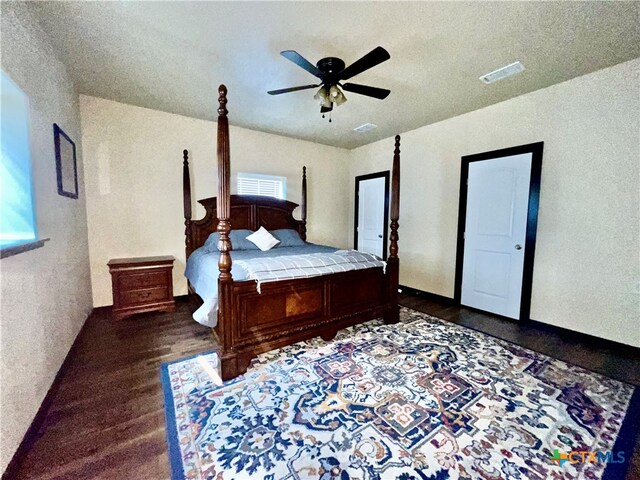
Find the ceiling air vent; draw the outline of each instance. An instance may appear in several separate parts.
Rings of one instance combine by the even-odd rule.
[[[359,133],[363,133],[374,129],[377,128],[377,125],[371,123],[367,123],[353,129],[357,132]]]
[[[525,69],[523,65],[518,61],[511,64],[500,68],[483,76],[479,77],[480,81],[486,84],[490,84],[503,79],[517,74],[521,72]]]

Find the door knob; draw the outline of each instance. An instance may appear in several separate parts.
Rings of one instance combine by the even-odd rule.
[[[515,247],[516,250],[521,250],[522,248],[523,247],[519,244],[516,244]]]

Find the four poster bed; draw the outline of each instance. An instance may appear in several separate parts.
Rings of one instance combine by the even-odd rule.
[[[185,149],[183,167],[183,187],[187,266],[207,242],[212,233],[216,233],[217,247],[215,251],[217,262],[217,310],[214,331],[221,346],[219,353],[222,380],[228,380],[246,372],[251,360],[261,353],[317,336],[327,340],[333,338],[338,330],[382,316],[387,324],[398,322],[399,310],[397,301],[399,268],[398,245],[400,136],[396,136],[392,171],[390,245],[386,269],[380,260],[380,266],[300,278],[272,281],[263,284],[259,290],[255,280],[232,278],[232,244],[230,238],[231,228],[255,231],[262,227],[268,230],[293,229],[306,241],[307,191],[306,168],[303,167],[301,221],[292,216],[297,203],[268,197],[230,195],[230,150],[226,87],[222,84],[219,88],[219,101],[217,130],[218,196],[199,200],[206,212],[201,220],[191,220],[192,208],[188,157]],[[329,247],[312,246],[321,252]],[[195,293],[190,276],[190,293]],[[278,249],[272,249],[272,255],[278,255]],[[208,274],[215,268],[210,263]]]

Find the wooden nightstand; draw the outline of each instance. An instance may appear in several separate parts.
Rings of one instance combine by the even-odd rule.
[[[175,302],[173,296],[172,273],[174,256],[157,256],[153,257],[125,258],[111,259],[108,264],[112,278],[113,306],[113,319],[120,320],[137,313],[153,311],[163,311],[170,312],[175,311]]]

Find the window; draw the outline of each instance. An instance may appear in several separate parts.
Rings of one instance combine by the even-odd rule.
[[[237,178],[237,190],[239,195],[251,195],[268,196],[282,199],[286,199],[286,177],[265,175],[261,174],[245,173],[238,173]]]
[[[36,241],[36,226],[32,190],[31,167],[31,156],[29,136],[29,99],[21,90],[5,73],[0,71],[1,76],[0,101],[1,118],[0,123],[1,150],[0,165],[0,249],[12,247]]]

